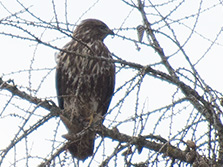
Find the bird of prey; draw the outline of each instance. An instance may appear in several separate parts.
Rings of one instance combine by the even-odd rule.
[[[95,136],[96,132],[89,131],[78,137],[74,140],[71,136],[83,132],[92,124],[97,122],[99,125],[103,123],[104,116],[107,111],[114,91],[115,79],[115,66],[110,52],[103,42],[108,34],[114,35],[113,31],[109,29],[107,25],[101,21],[96,19],[86,19],[79,24],[74,31],[71,41],[65,45],[58,55],[58,59],[56,71],[56,87],[59,106],[62,110],[60,117],[62,121],[65,125],[68,131],[68,134],[63,136],[69,141],[67,147],[72,156],[80,160],[84,160],[93,154]]]

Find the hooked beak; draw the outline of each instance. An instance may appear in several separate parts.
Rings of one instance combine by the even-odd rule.
[[[108,34],[113,35],[114,35],[114,32],[110,29],[108,29]]]

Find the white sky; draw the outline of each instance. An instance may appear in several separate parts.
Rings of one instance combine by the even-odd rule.
[[[221,92],[223,83],[222,74],[223,68],[222,64],[223,60],[223,41],[222,30],[223,24],[222,20],[223,16],[222,4],[212,8],[210,7],[220,2],[217,0],[210,1],[203,0],[201,11],[205,10],[199,17],[193,34],[187,43],[184,48],[192,63],[196,62],[207,52],[205,56],[196,66],[197,70],[208,85]],[[0,76],[4,75],[4,79],[14,79],[15,83],[24,87],[28,87],[34,90],[37,89],[43,77],[49,71],[32,71],[31,85],[29,84],[29,72],[23,72],[7,75],[6,74],[30,69],[31,62],[34,57],[33,69],[37,69],[54,68],[56,64],[54,57],[57,51],[42,45],[37,45],[32,42],[4,36],[0,35],[1,56],[0,67]],[[100,0],[92,7],[96,0],[84,0],[80,1],[68,1],[68,22],[71,24],[79,23],[79,19],[96,18],[104,21],[114,32],[129,38],[137,40],[137,33],[135,30],[123,31],[117,31],[119,27],[128,28],[135,28],[142,23],[141,16],[137,10],[128,6],[120,0]],[[141,50],[137,51],[134,43],[116,36],[112,37],[111,36],[104,40],[110,51],[125,60],[146,65],[157,63],[161,60],[152,48],[140,45]],[[151,77],[147,77],[142,86],[140,94],[140,110],[142,110],[144,101],[146,104],[145,110],[152,110],[166,104],[171,103],[171,96],[175,88],[167,83],[158,80]],[[32,6],[30,9],[33,14],[46,21],[55,20],[55,17],[52,5],[52,1],[40,0],[25,0],[21,2],[27,7]],[[43,154],[42,149],[50,148],[51,144],[50,140],[54,134],[52,129],[55,129],[55,122],[59,121],[54,119],[44,126],[52,130],[42,129],[30,136],[35,139],[31,140],[34,143],[29,143],[33,148],[32,152],[40,149]],[[185,42],[190,34],[196,20],[196,17],[181,20],[180,23],[174,23],[170,25],[181,45]],[[5,144],[9,142],[17,128],[17,124],[21,123],[21,120],[16,119],[9,117],[6,119],[0,119],[0,132],[6,135],[0,139],[0,149],[4,148]],[[197,13],[200,1],[188,0],[167,18],[177,20]],[[55,69],[47,77],[37,94],[41,98],[47,97],[52,99],[56,102],[56,95],[54,79]],[[126,100],[119,116],[116,121],[127,120],[135,111],[135,92]],[[49,41],[65,36],[55,31],[46,30],[30,26],[23,26],[39,37],[42,34],[43,41]],[[19,11],[23,8],[14,0],[2,0],[0,6],[0,20],[10,15],[3,7],[2,4],[12,13]],[[168,39],[162,35],[156,33],[158,39],[167,56],[173,54],[178,48]],[[116,89],[135,74],[133,70],[128,70],[117,75],[116,82]],[[55,0],[57,17],[60,22],[65,22],[64,1],[59,0]],[[182,54],[179,53],[170,59],[174,68],[188,66]],[[159,12],[164,16],[176,7],[177,2],[158,7]],[[0,24],[0,33],[5,32],[21,35],[21,32],[14,28]],[[148,19],[152,23],[160,19],[159,17],[151,14],[157,14],[156,10],[150,9]],[[119,130],[131,134],[133,125],[125,123]],[[70,38],[63,38],[51,43],[61,48]],[[157,135],[161,134],[166,137],[170,133],[160,126]],[[119,98],[125,92],[120,92],[113,100],[111,106],[114,106]],[[0,105],[4,105],[5,92],[0,92],[0,101]],[[18,16],[32,21],[33,17],[28,14],[22,14]],[[183,125],[183,116],[179,116],[175,123]],[[64,128],[59,128],[58,136],[67,132]],[[170,34],[170,31],[165,27],[158,30]],[[163,22],[152,27],[156,29],[164,25]],[[212,43],[220,32],[221,33],[214,45]],[[45,115],[47,112],[43,110],[38,110],[39,115],[42,111]],[[153,129],[150,129],[144,133],[151,133]],[[114,115],[111,114],[107,119],[112,119]],[[164,1],[154,1],[153,3],[161,3]],[[148,42],[145,35],[143,42]],[[36,147],[37,143],[44,148]],[[57,140],[64,141],[59,136]],[[8,165],[9,159],[4,163]],[[23,106],[27,110],[29,106]],[[16,107],[12,107],[11,110],[15,110]],[[168,24],[173,21],[167,20]],[[11,112],[9,107],[7,111]]]

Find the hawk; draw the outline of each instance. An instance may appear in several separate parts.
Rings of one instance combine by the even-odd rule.
[[[68,149],[72,156],[80,160],[84,160],[93,154],[95,136],[95,132],[90,132],[85,133],[76,139],[74,140],[68,137],[83,131],[93,123],[99,122],[99,125],[103,123],[103,117],[107,111],[114,91],[115,79],[115,66],[113,62],[100,58],[112,59],[111,53],[103,42],[108,34],[114,35],[113,31],[109,29],[107,25],[101,21],[96,19],[86,19],[77,26],[73,33],[73,37],[69,43],[67,43],[58,55],[58,61],[56,71],[56,86],[59,106],[62,110],[62,113],[60,117],[62,121],[65,125],[68,131],[68,134],[63,136],[68,140],[69,140]]]

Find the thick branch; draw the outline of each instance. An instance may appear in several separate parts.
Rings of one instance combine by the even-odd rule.
[[[166,79],[168,80],[172,83],[179,87],[184,94],[198,111],[203,115],[210,124],[214,126],[214,127],[218,132],[220,149],[219,153],[219,159],[222,159],[223,153],[223,141],[221,140],[223,137],[223,126],[219,117],[213,106],[201,96],[194,90],[192,88],[180,81],[176,74],[174,69],[172,68],[167,59],[161,46],[160,46],[158,41],[152,29],[151,24],[147,18],[146,13],[144,10],[144,5],[142,1],[138,0],[138,9],[142,16],[142,17],[148,37],[151,38],[151,44],[155,50],[159,55],[161,58],[164,65],[167,69],[171,77],[168,76],[168,78],[165,77],[165,81]]]
[[[215,127],[218,131],[219,136],[223,136],[223,127],[219,118],[215,116],[213,106],[208,102],[194,90],[189,86],[179,80],[179,79],[160,71],[154,69],[148,66],[145,66],[145,67],[140,64],[128,62],[124,60],[118,60],[106,59],[102,57],[99,58],[97,57],[88,56],[85,58],[95,59],[99,59],[99,61],[110,61],[116,63],[120,63],[120,64],[128,66],[137,70],[142,71],[142,75],[146,75],[144,74],[150,75],[156,78],[164,80],[175,85],[180,88],[185,95],[199,112],[206,118],[208,122]],[[1,89],[5,89],[12,93],[12,94],[44,108],[47,110],[51,111],[52,116],[59,116],[60,110],[52,101],[42,100],[39,99],[28,94],[23,91],[20,91],[16,86],[3,81],[1,77],[0,80],[0,87]],[[120,140],[122,142],[130,142],[129,140],[131,139],[131,143],[133,144],[137,144],[137,142],[138,138],[134,138],[129,138],[129,136],[120,134],[116,135],[112,134],[112,131],[103,129],[104,134],[100,134],[105,136],[110,137],[116,140]],[[158,144],[153,142],[145,142],[142,147],[146,147],[155,151],[159,151],[162,146],[162,144]],[[176,155],[180,156],[175,158],[185,161],[184,157],[183,159],[182,151],[175,148],[174,149],[173,154],[174,155],[170,154],[168,155],[175,157]],[[161,151],[162,153],[166,152],[166,147],[164,147]],[[87,55],[79,55],[81,56],[85,56]],[[179,153],[175,154],[175,151]]]
[[[126,142],[135,145],[143,147],[162,153],[164,153],[169,156],[180,160],[185,161],[185,156],[183,152],[179,149],[168,144],[165,145],[154,142],[153,142],[146,140],[142,137],[133,137],[120,133],[116,131],[110,130],[103,126],[102,128],[97,129],[97,134],[98,132],[101,136],[108,137],[121,142]],[[17,96],[30,102],[40,106],[54,113],[54,115],[58,115],[60,109],[55,106],[55,104],[49,101],[43,101],[24,92],[19,90],[15,85],[11,85],[6,82],[4,82],[0,77],[0,81],[1,89],[5,89],[12,93],[12,94]],[[172,151],[168,152],[166,148],[171,148]],[[156,74],[158,75],[159,73],[158,71]],[[156,72],[154,70],[153,73],[155,73]]]
[[[147,148],[166,155],[175,159],[178,159],[182,161],[186,162],[185,153],[185,152],[181,150],[176,147],[172,146],[168,143],[164,144],[162,143],[152,142],[140,136],[138,137],[134,137],[123,134],[117,131],[111,130],[103,126],[104,127],[98,128],[93,128],[94,129],[89,128],[89,130],[91,130],[95,131],[95,129],[97,133],[103,137],[108,137],[114,140],[116,140],[120,142],[125,142],[134,145],[138,148]],[[126,62],[129,66],[135,68],[144,72],[144,74],[148,74],[158,78],[161,79],[165,80],[182,88],[185,94],[194,98],[194,102],[196,106],[200,106],[202,110],[203,108],[204,110],[204,106],[210,104],[204,100],[197,92],[182,82],[179,81],[174,79],[170,76],[169,75],[159,71],[155,70],[150,67],[146,67],[140,68],[138,68],[143,66],[135,64],[129,64]],[[12,93],[12,94],[44,108],[47,110],[51,111],[53,117],[54,116],[58,116],[60,112],[60,110],[53,102],[49,101],[43,101],[24,92],[19,90],[15,85],[10,85],[9,83],[5,82],[0,78],[0,87],[1,89],[5,89]],[[204,113],[206,112],[209,113],[205,110]]]
[[[17,96],[32,103],[38,105],[36,106],[40,106],[47,110],[52,111],[51,114],[57,116],[59,116],[60,110],[54,103],[53,101],[42,100],[32,96],[23,91],[19,90],[16,86],[17,85],[11,85],[7,83],[8,82],[2,80],[2,78],[0,78],[0,89],[4,89],[7,90],[12,93],[12,94]]]
[[[142,147],[147,148],[154,151],[158,153],[162,153],[174,159],[177,159],[186,162],[185,153],[185,152],[173,146],[168,143],[163,144],[155,142],[150,141],[141,136],[137,137],[131,136],[121,133],[116,130],[111,130],[103,126],[101,128],[97,128],[97,133],[103,137],[108,137],[114,140],[116,140],[120,142],[124,142],[134,145],[138,148],[138,147]]]

